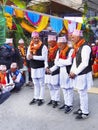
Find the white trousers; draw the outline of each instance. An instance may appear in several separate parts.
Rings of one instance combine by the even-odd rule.
[[[34,98],[37,99],[44,99],[44,91],[45,89],[44,78],[33,78],[32,81],[33,79],[34,89]]]
[[[7,86],[3,88],[2,89],[2,93],[9,92],[16,86],[14,85],[12,86]]]
[[[59,85],[57,85],[47,84],[48,88],[49,88],[51,100],[58,101],[60,101],[60,89]]]
[[[64,101],[65,105],[69,106],[73,106],[73,88],[67,88],[69,89],[63,88],[62,88],[64,99]]]
[[[88,108],[88,96],[87,89],[82,89],[84,90],[78,90],[80,101],[80,108],[82,111],[82,113],[87,114],[89,113]]]

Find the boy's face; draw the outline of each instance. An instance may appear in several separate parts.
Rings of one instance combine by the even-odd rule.
[[[10,68],[11,72],[15,72],[17,68]]]
[[[56,44],[56,42],[54,41],[49,41],[48,44],[50,47],[54,47]]]
[[[24,45],[24,43],[21,43],[20,46],[23,47]]]
[[[37,44],[38,44],[40,38],[37,36],[35,37],[33,37],[32,39],[36,45]]]
[[[6,70],[2,70],[1,73],[4,74],[6,73]]]
[[[75,44],[79,41],[80,37],[78,36],[72,35],[71,40],[73,44]]]
[[[58,43],[58,48],[61,50],[63,50],[66,46],[68,44],[64,43]]]
[[[13,43],[9,43],[8,45],[12,47],[13,47]]]

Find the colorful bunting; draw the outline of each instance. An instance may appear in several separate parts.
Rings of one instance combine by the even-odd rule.
[[[39,24],[36,30],[34,31],[40,32],[46,28],[48,24],[49,18],[48,16],[42,16],[41,22]]]
[[[30,33],[32,33],[35,29],[35,28],[29,25],[23,20],[21,24],[22,28],[23,28]]]
[[[77,23],[77,30],[81,30],[82,26],[82,23]]]
[[[66,29],[67,31],[68,29],[68,20],[64,20],[64,25]]]
[[[63,28],[63,20],[62,19],[54,18],[51,17],[50,20],[50,25],[52,28],[56,33],[60,33]]]
[[[48,25],[48,24],[50,20],[50,25],[53,30],[57,33],[59,34],[63,29],[64,27],[65,25],[65,27],[68,32],[72,32],[75,29],[81,30],[82,23],[76,23],[76,22],[64,19],[62,19],[58,18],[45,15],[46,16],[33,12],[26,11],[26,12],[23,10],[15,9],[9,6],[6,6],[5,8],[5,12],[8,12],[5,14],[7,21],[7,25],[11,30],[12,26],[12,16],[10,16],[14,13],[12,12],[15,12],[16,17],[22,18],[26,18],[33,26],[32,26],[28,24],[23,20],[21,24],[22,27],[27,31],[31,33],[31,32],[35,31],[40,32],[45,29]]]
[[[9,6],[5,6],[5,12],[10,14],[13,15],[14,9],[13,8]]]
[[[23,18],[24,18],[24,11],[17,9],[14,10],[15,12],[16,17]]]
[[[6,13],[4,14],[6,19],[6,23],[10,30],[11,28],[12,30],[12,16],[8,13]]]
[[[26,15],[25,13],[26,17],[30,23],[34,25],[38,25],[38,23],[40,23],[42,16],[38,14],[30,12],[26,12]]]
[[[76,29],[76,22],[75,22],[68,20],[68,32],[71,33]]]

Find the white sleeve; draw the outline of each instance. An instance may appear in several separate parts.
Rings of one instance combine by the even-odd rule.
[[[75,73],[76,69],[76,58],[74,58],[73,61],[70,72],[71,72]]]
[[[16,78],[15,81],[16,82],[20,82],[20,80],[22,75],[23,74],[19,73]]]
[[[44,45],[42,49],[42,54],[43,55],[39,56],[34,55],[33,58],[35,60],[37,60],[44,61],[42,60],[47,61],[48,50],[46,46]]]
[[[50,68],[51,73],[52,72],[58,69],[59,67],[55,65],[54,66]]]
[[[59,62],[59,51],[58,49],[56,56],[54,64],[59,67],[63,66],[62,63]]]
[[[49,67],[48,66],[48,48],[46,46],[46,50],[44,56],[45,54],[45,62],[44,60],[45,68]]]
[[[52,72],[56,70],[57,68],[58,70],[57,62],[58,64],[59,56],[59,52],[58,50],[55,58],[54,65],[54,66],[49,69],[52,71]]]
[[[48,54],[47,54],[44,64],[45,64],[45,68],[49,67],[48,66]]]
[[[27,50],[27,55],[26,56],[27,60],[31,60],[29,58],[30,53],[31,55],[30,50],[30,45]]]
[[[58,62],[60,63],[58,64],[61,64],[63,66],[71,65],[72,63],[72,57],[73,49],[71,49],[68,55],[67,59],[62,59],[60,58]]]
[[[81,72],[88,66],[90,57],[91,49],[89,46],[85,45],[86,46],[83,46],[81,53],[81,61],[80,65],[76,68],[75,74],[77,75]]]

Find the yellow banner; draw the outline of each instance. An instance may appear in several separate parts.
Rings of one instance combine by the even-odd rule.
[[[29,25],[23,20],[21,24],[22,28],[23,28],[27,31],[31,33],[37,28],[35,28]]]
[[[34,31],[40,32],[46,28],[48,24],[49,17],[47,16],[42,16],[41,22],[39,24],[36,30]]]

